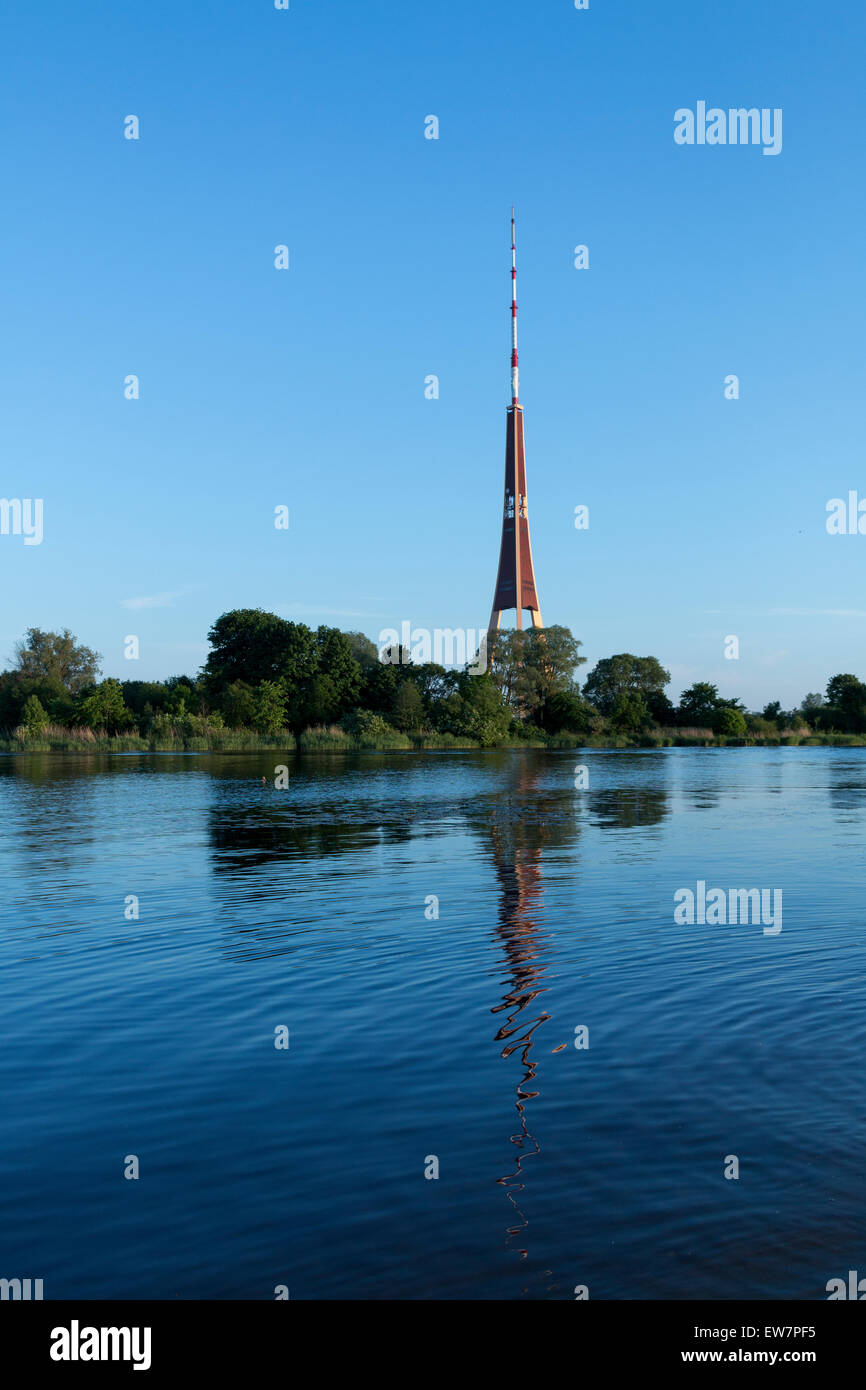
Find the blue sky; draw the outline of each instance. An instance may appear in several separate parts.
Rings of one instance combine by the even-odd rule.
[[[863,444],[864,194],[861,97],[866,18],[849,4],[735,0],[723,6],[570,0],[439,0],[293,0],[287,13],[262,0],[76,6],[7,4],[0,50],[0,173],[4,192],[0,412],[0,496],[44,498],[43,544],[0,535],[0,660],[28,626],[67,627],[104,654],[105,674],[148,678],[195,670],[205,657],[207,627],[225,609],[249,605],[376,635],[387,626],[482,627],[488,618],[498,557],[509,345],[509,213],[518,208],[521,368],[534,555],[544,621],[571,626],[589,661],[624,650],[658,656],[673,673],[671,694],[702,678],[755,707],[777,697],[789,707],[840,670],[866,675],[866,536],[828,536],[826,501],[866,487]],[[783,151],[674,144],[674,111],[697,104],[783,109]],[[289,245],[290,270],[274,270],[274,246]],[[573,529],[576,505],[590,506],[590,530]],[[126,115],[140,117],[140,140],[122,138]],[[574,270],[574,245],[589,246],[590,269]],[[126,635],[140,637],[140,660],[123,659]],[[273,529],[276,505],[290,507],[289,531]],[[125,400],[122,383],[138,374],[141,399]],[[740,376],[740,400],[725,400],[724,379]],[[427,375],[440,377],[440,399],[424,399]],[[724,639],[739,637],[740,660],[724,659]],[[440,119],[439,141],[423,138],[429,114]]]

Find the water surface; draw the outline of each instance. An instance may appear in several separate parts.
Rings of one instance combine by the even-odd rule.
[[[824,1298],[827,1279],[866,1267],[864,1141],[866,749],[778,749],[314,755],[291,760],[288,790],[273,787],[275,755],[19,755],[0,758],[0,966],[1,972],[0,1277],[44,1278],[46,1298],[272,1298],[279,1284],[295,1299],[562,1299],[586,1284],[592,1299]],[[710,886],[783,889],[783,932],[771,937],[758,925],[677,925],[673,893],[701,879]],[[140,1178],[123,1178],[128,1155],[138,1156]],[[575,789],[575,764],[588,768],[589,787]],[[738,1157],[739,1179],[724,1179],[727,1156]],[[278,1028],[289,1029],[288,1050],[274,1047]]]

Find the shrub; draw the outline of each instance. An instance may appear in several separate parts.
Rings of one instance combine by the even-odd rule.
[[[37,733],[45,729],[49,723],[49,716],[36,695],[31,694],[24,703],[22,714],[22,726],[30,733]]]
[[[747,725],[745,716],[740,710],[727,706],[719,709],[713,719],[713,729],[716,734],[736,738],[744,738],[747,732]]]
[[[382,716],[367,710],[357,710],[343,720],[343,726],[355,739],[358,747],[370,749],[408,748],[412,746],[408,738],[394,729]]]
[[[587,732],[590,725],[591,710],[587,703],[578,695],[569,691],[562,691],[554,694],[545,705],[543,712],[543,724],[546,731],[553,734],[566,730],[578,734]]]

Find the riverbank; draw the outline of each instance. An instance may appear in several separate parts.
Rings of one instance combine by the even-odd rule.
[[[189,752],[257,752],[292,753],[386,751],[445,751],[478,750],[485,747],[513,749],[647,749],[671,747],[866,747],[866,736],[847,734],[783,734],[778,737],[717,737],[708,730],[657,732],[633,736],[590,735],[565,733],[549,735],[537,730],[528,736],[507,738],[488,743],[446,734],[389,732],[385,734],[352,736],[338,727],[309,729],[296,736],[289,730],[267,737],[248,730],[215,729],[203,735],[149,738],[134,734],[111,734],[83,729],[15,733],[0,740],[0,753],[62,752],[66,753]]]

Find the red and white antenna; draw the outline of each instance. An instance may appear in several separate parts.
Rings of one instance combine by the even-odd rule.
[[[512,349],[511,368],[512,390],[512,405],[516,406],[519,402],[519,377],[518,354],[517,321],[516,268],[516,236],[514,206],[512,206]]]

